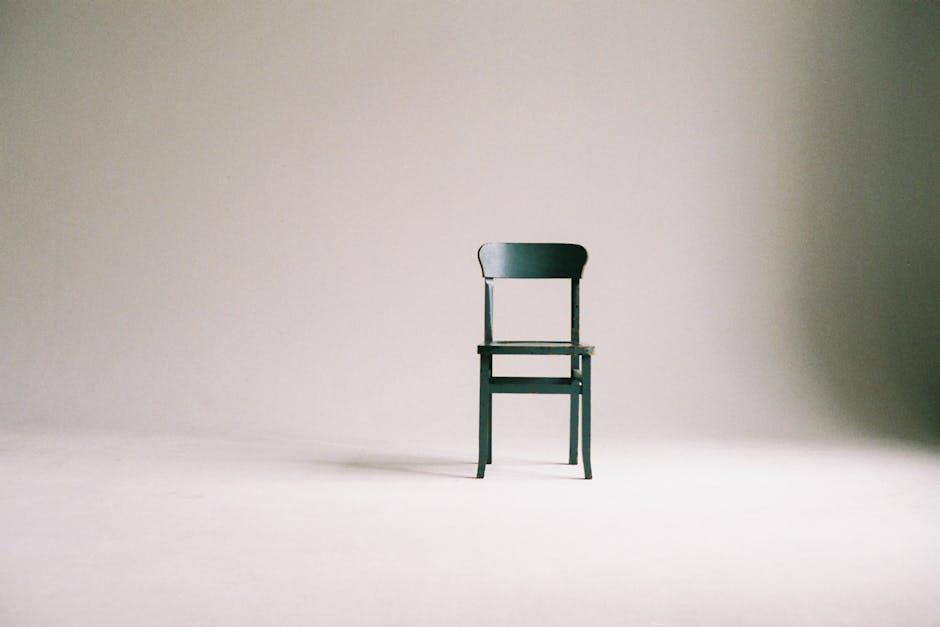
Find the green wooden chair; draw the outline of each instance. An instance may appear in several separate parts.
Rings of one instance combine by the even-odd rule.
[[[570,394],[569,464],[577,464],[579,396],[581,400],[582,451],[585,479],[592,479],[590,455],[591,385],[591,357],[595,347],[579,343],[579,284],[588,253],[581,245],[542,243],[487,243],[480,247],[478,256],[485,282],[484,343],[477,346],[480,359],[479,450],[477,478],[484,478],[486,464],[492,463],[492,393]],[[513,279],[539,279],[562,278],[571,280],[571,341],[493,341],[494,279]],[[493,356],[508,354],[551,355],[570,356],[570,376],[562,378],[538,377],[493,377]]]

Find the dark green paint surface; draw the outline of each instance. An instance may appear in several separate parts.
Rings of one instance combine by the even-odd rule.
[[[580,343],[579,323],[580,313],[580,281],[588,252],[578,244],[527,243],[489,243],[479,247],[478,257],[485,280],[484,307],[484,343],[477,348],[480,358],[480,397],[478,478],[484,478],[486,465],[492,462],[492,394],[503,393],[567,394],[571,397],[569,412],[569,464],[577,464],[578,425],[580,420],[585,479],[592,479],[590,454],[591,380],[591,357],[595,347]],[[494,279],[525,279],[567,278],[571,280],[571,341],[493,341]],[[493,377],[493,356],[504,354],[557,355],[570,356],[570,377]]]
[[[478,252],[478,258],[485,278],[527,278],[532,279],[561,278],[580,279],[587,257],[586,248],[576,244],[526,243],[488,243],[481,246]]]
[[[495,341],[488,344],[478,345],[478,353],[503,354],[561,355],[576,355],[593,354],[594,346],[566,342],[544,342],[524,341]]]

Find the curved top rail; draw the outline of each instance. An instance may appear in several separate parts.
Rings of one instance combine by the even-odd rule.
[[[562,243],[485,243],[478,251],[478,257],[484,278],[561,278],[580,279],[587,260],[587,250],[578,244]]]

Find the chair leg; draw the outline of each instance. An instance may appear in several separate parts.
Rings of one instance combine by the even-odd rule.
[[[570,394],[570,401],[569,432],[569,456],[568,463],[575,466],[578,462],[578,453],[577,449],[578,445],[579,400],[579,394]],[[574,371],[579,368],[579,356],[571,356],[571,376],[574,376]]]
[[[479,419],[479,452],[478,459],[477,478],[483,478],[484,476],[486,463],[489,456],[489,407],[490,403],[489,382],[489,360],[487,355],[480,355],[480,396]]]
[[[590,453],[591,407],[591,358],[588,354],[582,357],[582,454],[584,466],[585,479],[592,479],[592,474]]]
[[[487,395],[486,414],[488,438],[487,457],[487,464],[492,464],[492,402],[493,394],[488,392]]]
[[[579,394],[572,394],[570,397],[569,446],[569,456],[568,463],[575,466],[578,462],[578,453],[577,449],[578,445],[579,407]]]

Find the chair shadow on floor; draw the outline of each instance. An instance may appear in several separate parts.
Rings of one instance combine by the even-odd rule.
[[[351,459],[337,461],[336,465],[347,470],[387,472],[392,473],[415,474],[456,478],[470,478],[475,477],[475,461],[458,461],[451,458],[424,457],[409,455],[371,454],[373,455],[360,455]]]
[[[365,454],[348,459],[334,461],[330,464],[345,470],[425,475],[442,477],[476,479],[476,461],[459,461],[453,458],[405,455],[373,454]],[[561,466],[570,467],[566,462],[541,461],[529,459],[513,459],[506,460],[516,472],[522,467],[531,467],[535,466],[556,468]],[[554,474],[550,475],[543,473],[525,473],[533,478],[549,478],[556,479],[561,477]]]

